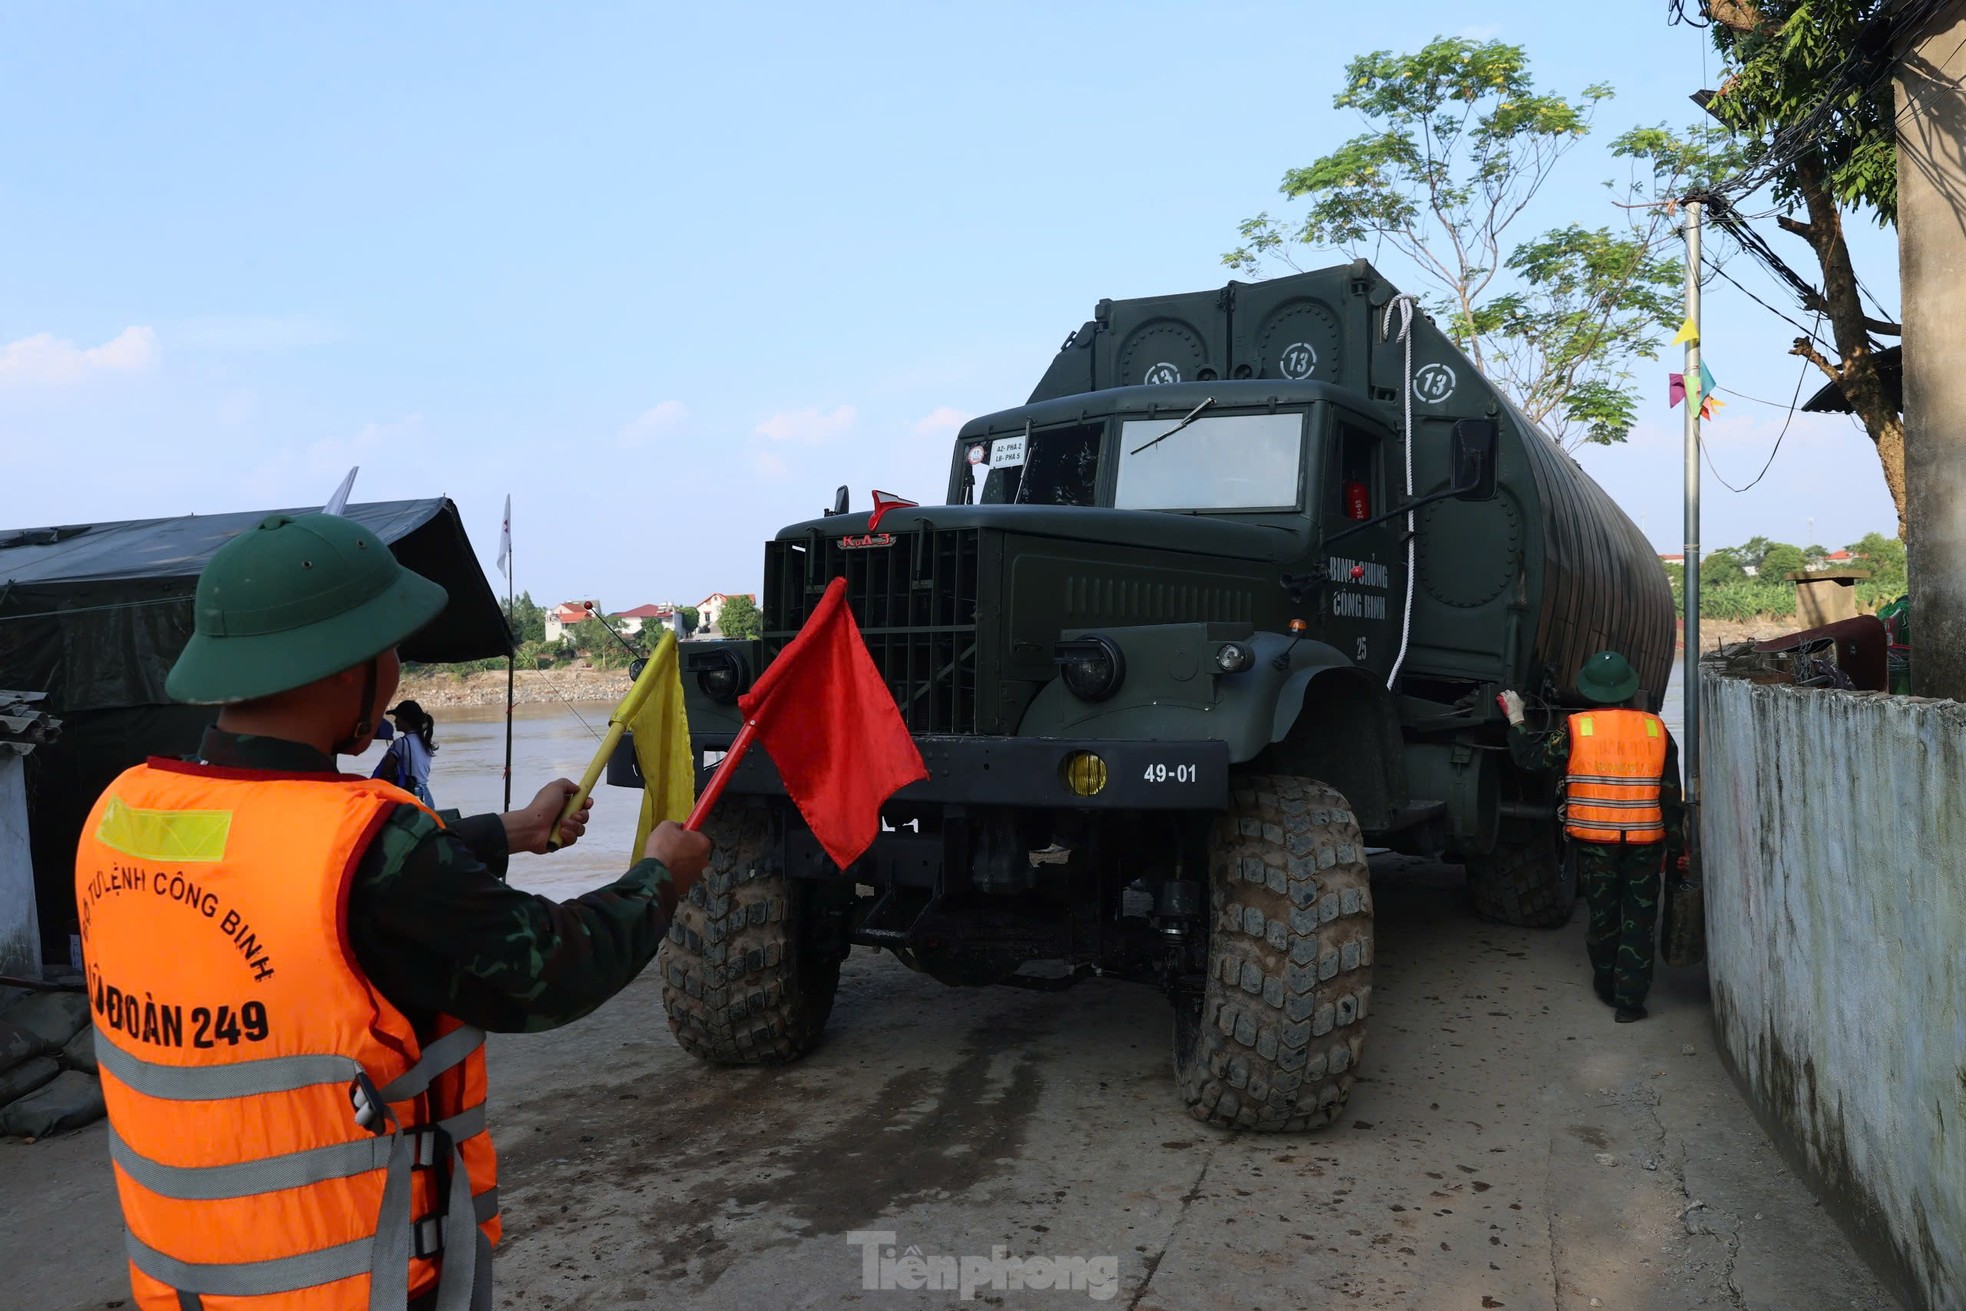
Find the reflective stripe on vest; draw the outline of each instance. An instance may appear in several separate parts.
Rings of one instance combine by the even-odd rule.
[[[180,1311],[206,1297],[251,1299],[244,1307],[395,1311],[432,1291],[440,1311],[490,1306],[490,1250],[499,1233],[495,1157],[485,1130],[483,1032],[441,1017],[429,1040],[369,984],[349,952],[343,927],[349,878],[372,834],[409,795],[375,780],[255,774],[155,762],[123,774],[96,805],[77,853],[77,894],[102,1081],[136,1303],[147,1311]]]
[[[1654,714],[1632,710],[1598,710],[1569,716],[1569,766],[1565,778],[1564,828],[1572,838],[1599,843],[1655,843],[1666,837],[1660,798],[1667,740],[1662,721]]]

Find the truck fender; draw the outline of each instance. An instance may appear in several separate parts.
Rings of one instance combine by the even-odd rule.
[[[1310,681],[1322,672],[1355,668],[1338,650],[1324,643],[1283,633],[1253,632],[1249,627],[1193,623],[1071,630],[1060,635],[1065,640],[1096,634],[1116,643],[1126,660],[1126,679],[1111,699],[1093,704],[1079,701],[1057,677],[1035,695],[1019,726],[1020,735],[1050,737],[1098,735],[1159,740],[1220,740],[1228,743],[1233,763],[1251,761],[1290,731],[1303,706]],[[1253,659],[1248,669],[1224,673],[1215,659],[1223,646],[1231,642],[1248,649]]]

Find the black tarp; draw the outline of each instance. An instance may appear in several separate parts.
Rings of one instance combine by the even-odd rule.
[[[190,636],[196,578],[218,547],[273,513],[306,513],[310,510],[286,510],[0,531],[0,688],[47,692],[49,712],[64,720],[62,738],[27,757],[32,851],[45,946],[53,959],[64,960],[73,926],[72,862],[76,839],[97,795],[122,770],[150,755],[186,755],[215,713],[209,708],[174,705],[164,690],[165,675]],[[451,501],[440,499],[349,505],[344,516],[373,530],[406,566],[446,587],[450,603],[431,626],[401,645],[405,659],[444,663],[506,655],[510,639],[502,613]]]

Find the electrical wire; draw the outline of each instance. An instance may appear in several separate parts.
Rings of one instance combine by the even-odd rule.
[[[1798,377],[1788,414],[1768,457],[1759,473],[1743,487],[1735,487],[1720,475],[1712,460],[1706,443],[1697,421],[1694,425],[1702,456],[1715,479],[1731,492],[1744,493],[1760,482],[1772,466],[1797,411],[1801,387],[1807,377],[1811,362],[1804,359],[1802,370]]]

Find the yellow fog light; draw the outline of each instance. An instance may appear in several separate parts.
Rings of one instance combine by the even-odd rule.
[[[1064,766],[1065,781],[1074,793],[1083,797],[1091,797],[1100,793],[1107,783],[1108,773],[1106,764],[1100,757],[1089,752],[1080,752],[1067,757]]]

